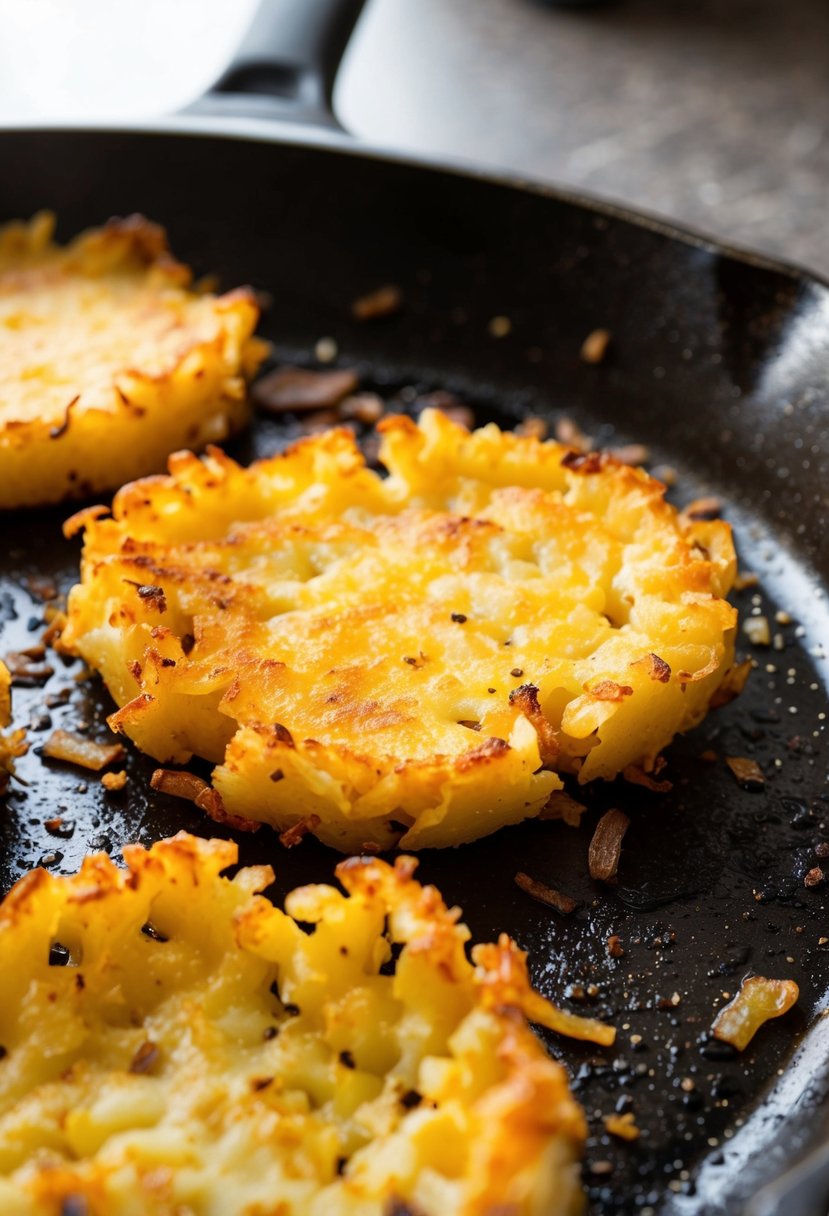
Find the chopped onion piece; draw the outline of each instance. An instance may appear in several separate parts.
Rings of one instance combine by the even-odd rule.
[[[111,764],[124,759],[125,754],[124,746],[119,743],[103,743],[94,741],[77,734],[61,729],[56,729],[43,746],[43,754],[54,759],[95,771],[99,771]]]
[[[622,841],[630,822],[629,818],[621,810],[613,809],[605,813],[599,821],[590,844],[588,860],[590,875],[594,880],[608,882],[616,877],[620,858]]]
[[[769,979],[761,976],[750,976],[744,980],[739,991],[732,1001],[719,1012],[712,1026],[711,1032],[714,1037],[730,1044],[742,1052],[762,1025],[767,1021],[785,1014],[797,1002],[799,995],[798,985],[794,981]]]

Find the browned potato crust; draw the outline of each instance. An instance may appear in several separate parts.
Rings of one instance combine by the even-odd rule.
[[[168,454],[181,446],[196,448],[223,440],[247,421],[245,381],[262,359],[266,346],[252,336],[259,314],[252,291],[245,289],[218,296],[193,290],[191,271],[172,257],[162,229],[139,216],[111,221],[101,229],[85,232],[63,248],[52,242],[53,216],[43,213],[27,223],[15,222],[0,228],[0,509],[42,504],[116,488],[126,480],[161,469]]]

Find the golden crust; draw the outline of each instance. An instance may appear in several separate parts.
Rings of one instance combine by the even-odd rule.
[[[216,450],[202,461],[185,452],[171,458],[169,475],[126,486],[115,498],[111,520],[91,513],[71,525],[87,527],[80,585],[71,592],[65,643],[101,673],[119,708],[111,724],[163,763],[186,763],[194,753],[218,763],[213,781],[228,814],[286,829],[303,819],[322,840],[347,852],[371,844],[412,848],[460,843],[541,812],[567,771],[586,781],[614,776],[632,765],[648,773],[674,734],[698,723],[732,663],[735,611],[723,598],[735,578],[734,550],[726,523],[686,519],[664,502],[664,487],[645,473],[594,453],[589,463],[564,446],[485,428],[471,434],[436,411],[426,411],[418,424],[396,417],[382,423],[385,480],[366,468],[350,432],[332,430],[244,470]]]
[[[285,913],[256,893],[274,879],[269,866],[242,870],[230,881],[220,873],[237,860],[235,844],[180,835],[150,848],[126,847],[124,871],[103,854],[88,857],[76,877],[57,877],[39,869],[23,877],[0,907],[0,1045],[0,1210],[20,1216],[58,1216],[71,1208],[95,1216],[168,1216],[183,1211],[231,1216],[384,1216],[398,1202],[425,1216],[567,1216],[582,1210],[577,1164],[586,1126],[560,1063],[548,1058],[525,1018],[553,1023],[562,1014],[530,988],[523,955],[508,938],[465,954],[469,932],[436,891],[413,880],[414,858],[399,857],[394,867],[375,859],[351,858],[336,869],[347,895],[330,886],[305,886],[287,896]],[[67,966],[49,965],[55,942],[70,952]]]
[[[218,297],[192,290],[190,270],[171,257],[163,230],[139,216],[111,221],[101,229],[84,232],[64,248],[52,243],[53,217],[44,212],[27,223],[16,222],[0,228],[0,508],[36,505],[114,488],[128,479],[159,470],[170,452],[185,444],[195,448],[224,439],[247,420],[244,382],[264,356],[264,343],[252,337],[259,313],[252,291],[240,289]]]
[[[10,776],[14,771],[14,760],[27,753],[28,745],[25,740],[25,731],[21,728],[6,733],[0,729],[0,796],[6,793]],[[0,727],[8,727],[12,720],[11,691],[11,676],[6,664],[0,661]]]

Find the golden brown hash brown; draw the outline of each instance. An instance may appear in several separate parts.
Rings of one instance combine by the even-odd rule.
[[[458,844],[541,812],[567,772],[584,781],[613,777],[632,765],[648,773],[674,735],[700,722],[732,665],[736,611],[723,599],[734,580],[735,558],[728,524],[685,518],[665,502],[661,483],[608,457],[485,427],[471,434],[433,409],[416,424],[400,416],[381,423],[385,479],[366,467],[350,431],[331,430],[245,469],[214,449],[202,460],[183,452],[170,459],[170,475],[128,485],[115,498],[110,519],[94,509],[70,520],[68,531],[86,527],[81,583],[71,592],[64,644],[100,672],[119,708],[110,723],[159,761],[185,764],[194,753],[216,763],[214,812],[272,824],[282,831],[301,821],[333,847],[357,852],[366,844],[412,848]]]
[[[370,857],[345,860],[336,870],[345,892],[327,884],[302,887],[287,896],[284,912],[258,893],[274,879],[269,867],[242,869],[231,881],[220,873],[238,859],[235,844],[183,835],[144,848],[125,848],[126,871],[102,853],[87,858],[77,876],[61,878],[39,869],[22,878],[0,908],[0,1045],[0,1208],[5,1216],[294,1216],[383,1216],[402,1209],[426,1216],[568,1216],[583,1210],[577,1161],[586,1135],[584,1117],[569,1091],[564,1067],[547,1056],[526,1019],[606,1044],[614,1039],[611,1027],[561,1012],[530,988],[523,953],[506,937],[465,954],[469,932],[436,891],[413,880],[414,858],[400,857],[393,867]]]
[[[245,289],[218,296],[193,290],[190,270],[172,258],[162,229],[139,216],[111,221],[100,229],[87,231],[62,248],[52,241],[54,217],[45,212],[27,221],[0,226],[0,509],[54,502],[117,487],[125,480],[161,469],[169,453],[184,445],[197,448],[223,439],[246,422],[245,377],[252,374],[267,349],[253,334],[259,313],[252,291]]]

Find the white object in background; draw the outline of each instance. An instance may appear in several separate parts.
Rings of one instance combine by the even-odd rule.
[[[171,114],[199,97],[221,75],[251,22],[259,0],[0,0],[0,123],[41,121],[128,120]]]

